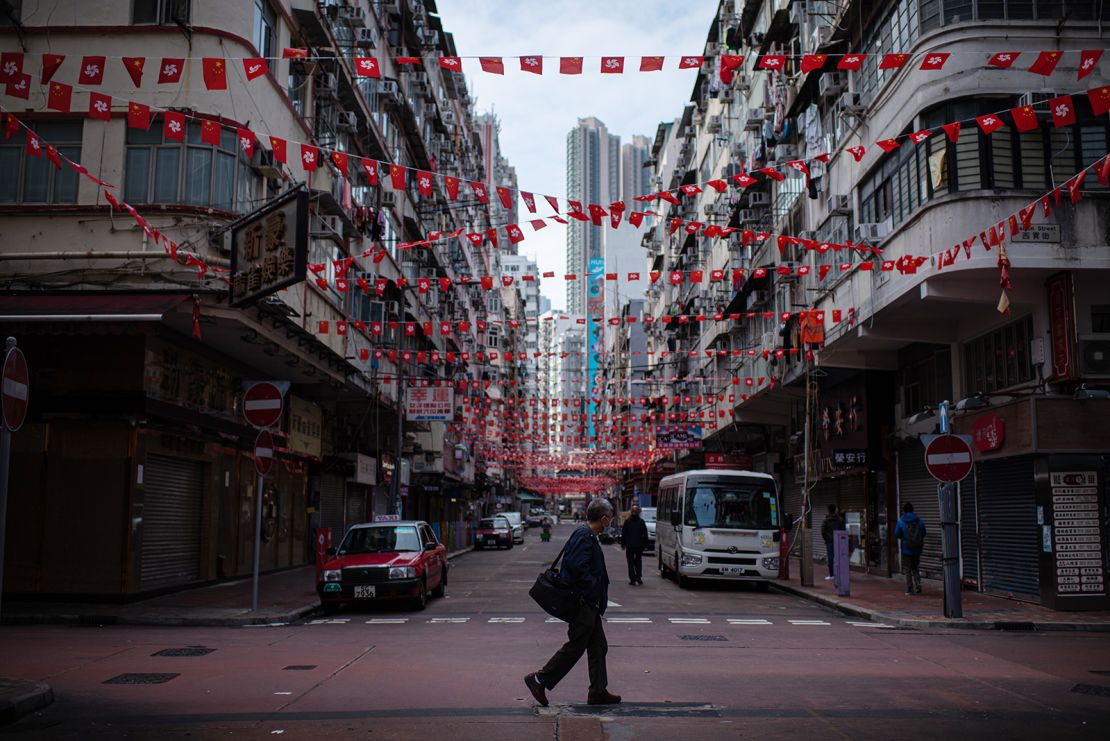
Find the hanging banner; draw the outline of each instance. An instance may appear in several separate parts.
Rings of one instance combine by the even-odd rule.
[[[405,418],[410,421],[450,421],[454,419],[454,387],[410,387],[406,389],[405,400]]]
[[[667,450],[699,449],[702,445],[702,430],[700,426],[683,427],[674,428],[665,425],[657,428],[656,433],[656,447]]]
[[[1074,377],[1074,363],[1075,329],[1072,279],[1069,271],[1052,275],[1046,282],[1048,301],[1051,354],[1051,374],[1050,379],[1054,382],[1066,381]]]
[[[303,281],[307,272],[307,241],[308,191],[302,186],[279,197],[265,207],[247,216],[231,227],[231,277],[229,283],[229,304],[236,307],[248,305],[285,287]]]

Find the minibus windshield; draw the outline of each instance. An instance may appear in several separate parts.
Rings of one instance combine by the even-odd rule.
[[[710,528],[741,529],[774,529],[779,527],[779,516],[774,487],[737,483],[691,483],[687,487],[684,521],[687,526]]]

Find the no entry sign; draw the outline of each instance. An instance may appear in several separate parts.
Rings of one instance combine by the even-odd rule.
[[[262,476],[267,476],[273,465],[273,441],[271,433],[267,430],[263,429],[258,434],[255,445],[254,458],[255,466],[258,473]]]
[[[274,384],[267,382],[259,382],[252,385],[246,392],[244,396],[243,413],[248,423],[257,428],[269,427],[280,419],[282,411],[282,394],[280,389]]]
[[[925,451],[925,463],[930,474],[939,481],[945,483],[952,483],[960,481],[970,473],[973,460],[971,448],[962,438],[954,435],[939,435],[928,444]]]
[[[29,374],[25,356],[18,347],[12,347],[6,354],[3,364],[0,400],[2,408],[3,424],[12,432],[18,431],[24,423],[29,399]]]

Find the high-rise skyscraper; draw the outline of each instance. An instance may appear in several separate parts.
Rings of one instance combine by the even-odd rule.
[[[644,282],[624,280],[629,272],[646,272],[645,251],[641,243],[643,232],[624,222],[617,229],[605,228],[605,273],[618,273],[618,281],[607,282],[606,314],[612,316],[619,314],[624,304],[630,300],[643,299],[645,295]],[[636,135],[620,147],[619,191],[612,200],[625,202],[626,213],[639,205],[633,198],[650,192],[651,169],[643,166],[650,156],[651,139],[645,136]]]
[[[619,179],[620,138],[610,134],[604,124],[595,117],[579,119],[577,126],[567,134],[567,191],[569,200],[581,202],[583,210],[591,203],[607,207],[612,202],[619,199]],[[591,277],[595,275],[599,284],[603,281],[606,230],[594,226],[589,222],[573,220],[567,229],[567,272],[580,275],[581,279],[567,282],[567,310],[572,314],[589,314],[588,298],[592,289],[597,294],[595,298],[604,301],[600,285],[594,286]]]

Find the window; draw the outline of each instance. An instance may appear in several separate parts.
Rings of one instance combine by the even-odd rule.
[[[276,15],[268,0],[254,0],[253,33],[252,41],[261,57],[269,59],[274,57],[274,49],[276,45]]]
[[[951,352],[948,348],[915,343],[899,352],[900,381],[903,408],[902,412],[906,417],[920,412],[927,406],[935,409],[940,401],[952,398]]]
[[[73,203],[77,202],[78,180],[77,173],[66,165],[59,169],[44,155],[38,158],[27,156],[24,151],[26,138],[18,135],[0,145],[0,171],[5,175],[0,180],[0,203]],[[60,154],[76,162],[81,160],[81,142],[83,127],[81,121],[28,122],[28,124],[46,143],[55,146]]]
[[[22,0],[0,0],[0,26],[9,26],[18,24],[21,20],[21,10]]]
[[[239,146],[235,131],[222,127],[220,147],[214,147],[200,141],[201,127],[199,122],[192,121],[187,124],[185,143],[164,140],[161,126],[156,123],[149,131],[128,128],[124,183],[126,200],[134,204],[150,203],[207,206],[241,213],[253,209],[261,179],[249,165]]]
[[[1110,305],[1095,305],[1091,306],[1092,322],[1091,332],[1098,334],[1106,334],[1110,333]]]
[[[1035,369],[1030,356],[1030,343],[1033,338],[1032,316],[1027,316],[963,345],[965,376],[965,393],[970,394],[978,392],[989,393],[1014,387],[1035,380]]]
[[[133,0],[133,24],[188,24],[190,20],[190,0]]]

